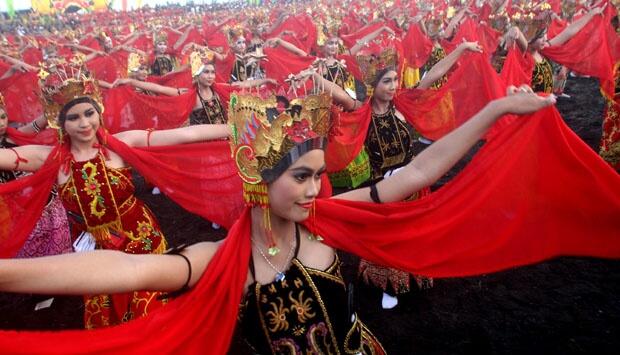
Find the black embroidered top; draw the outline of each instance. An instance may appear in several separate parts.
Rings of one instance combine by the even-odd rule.
[[[189,120],[189,125],[206,124],[224,124],[227,122],[226,113],[218,96],[214,93],[211,99],[209,100],[203,98],[197,90],[198,97],[201,103],[201,107],[193,110],[190,115]]]
[[[231,73],[230,82],[240,81],[244,81],[250,78],[255,78],[255,72],[257,68],[257,64],[246,65],[242,59],[236,59],[233,65],[233,68]]]
[[[543,58],[543,61],[536,63],[533,70],[532,79],[532,84],[531,86],[534,92],[553,93],[553,69],[551,63],[545,58]]]
[[[378,115],[373,113],[371,121],[365,141],[365,146],[368,153],[371,167],[371,180],[376,180],[382,178],[387,171],[403,166],[410,162],[414,155],[413,145],[415,136],[413,128],[406,122],[400,119],[396,115],[394,105],[391,105],[389,110],[384,114]]]
[[[256,353],[263,354],[385,354],[382,346],[355,315],[350,313],[347,290],[340,272],[340,262],[337,256],[331,266],[323,271],[305,267],[297,258],[298,246],[291,265],[285,273],[285,279],[265,285],[255,283],[251,285],[242,305],[240,315],[241,328],[246,340]],[[251,262],[252,274],[254,269]]]

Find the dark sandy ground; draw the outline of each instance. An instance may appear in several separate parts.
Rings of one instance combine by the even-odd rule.
[[[374,332],[390,354],[577,354],[617,354],[620,346],[620,262],[579,258],[559,258],[545,263],[478,277],[435,280],[435,288],[422,291],[416,290],[400,298],[400,304],[393,310],[380,310],[380,291],[358,284],[358,299],[360,316]],[[46,298],[0,294],[0,329],[47,329],[78,328],[82,326],[82,306],[80,297],[57,297],[51,308],[34,312],[33,307],[36,302]],[[557,105],[568,125],[593,149],[597,150],[600,134],[603,104],[595,79],[571,78],[566,91],[572,98],[559,100]],[[171,245],[220,238],[226,234],[222,231],[214,231],[209,223],[183,210],[163,196],[153,196],[141,190],[139,196],[149,204],[158,217]],[[352,281],[357,265],[357,258],[343,254],[345,277]],[[230,352],[235,355],[247,353],[242,343],[237,337]],[[450,178],[465,162],[461,162],[442,182]]]

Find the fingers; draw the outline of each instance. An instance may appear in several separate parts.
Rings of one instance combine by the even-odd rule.
[[[534,93],[534,92],[531,87],[525,84],[524,84],[520,86],[519,85],[518,92],[523,93]]]
[[[516,86],[512,85],[509,85],[506,90],[507,97],[508,96],[515,94],[517,91],[518,90]]]

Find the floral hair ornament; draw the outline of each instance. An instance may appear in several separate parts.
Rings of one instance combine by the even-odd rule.
[[[271,96],[265,99],[258,96],[245,94],[235,94],[231,96],[228,118],[232,133],[230,141],[232,156],[236,163],[239,175],[243,181],[243,196],[247,205],[260,207],[263,211],[263,224],[269,240],[268,251],[270,255],[275,256],[279,251],[272,234],[271,227],[267,184],[274,181],[299,158],[308,151],[315,149],[324,149],[330,128],[330,109],[332,100],[329,94],[323,93],[290,100],[281,96]]]

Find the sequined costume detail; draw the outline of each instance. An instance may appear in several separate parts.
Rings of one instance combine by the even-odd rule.
[[[532,75],[532,86],[533,91],[538,92],[549,93],[549,94],[553,92],[553,69],[550,62],[544,58],[541,62],[537,62],[534,67]]]
[[[336,256],[332,264],[324,271],[306,267],[296,258],[297,250],[290,267],[285,273],[285,279],[264,285],[257,283],[251,284],[245,297],[240,316],[241,328],[247,341],[256,353],[265,354],[386,354],[379,342],[368,330],[355,314],[350,314],[346,287],[340,272],[340,259]]]
[[[201,104],[201,107],[195,109],[191,112],[189,122],[190,125],[203,124],[224,124],[227,122],[225,110],[218,96],[214,93],[211,99],[204,99],[197,90],[198,98]]]
[[[152,212],[139,200],[134,196],[135,188],[132,181],[130,168],[111,168],[106,166],[102,155],[98,154],[95,158],[81,162],[72,161],[69,180],[60,186],[60,196],[71,218],[72,235],[76,236],[83,231],[88,231],[95,237],[97,248],[118,250],[134,254],[162,254],[167,246],[165,238]],[[89,329],[104,326],[119,324],[144,315],[166,303],[168,299],[158,300],[159,292],[140,291],[125,294],[85,296],[85,327]]]

